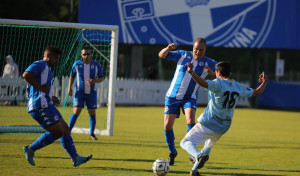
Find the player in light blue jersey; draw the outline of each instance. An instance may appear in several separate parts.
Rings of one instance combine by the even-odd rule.
[[[104,79],[102,68],[99,62],[91,59],[91,50],[86,46],[82,48],[81,53],[82,60],[79,60],[74,63],[70,74],[68,94],[71,96],[73,95],[72,84],[76,78],[75,89],[75,95],[73,105],[74,107],[73,112],[70,118],[69,123],[70,131],[74,127],[75,123],[83,108],[85,102],[87,107],[89,115],[90,125],[90,134],[89,138],[92,140],[98,140],[94,133],[96,124],[96,113],[95,109],[97,108],[97,93],[95,83],[101,83]]]
[[[267,76],[263,72],[259,77],[259,81],[262,84],[256,89],[249,88],[233,80],[229,80],[230,72],[230,63],[225,61],[217,63],[215,67],[216,79],[211,81],[209,80],[205,81],[200,77],[193,71],[193,63],[187,63],[188,71],[194,80],[201,86],[208,89],[209,97],[209,102],[205,110],[198,119],[198,123],[188,132],[180,144],[182,148],[186,150],[188,153],[197,158],[197,159],[189,175],[196,176],[200,176],[198,169],[202,168],[207,160],[209,159],[209,155],[212,147],[227,131],[231,127],[232,119],[236,103],[240,97],[244,97],[259,96],[264,90],[267,84]],[[205,145],[200,152],[197,148],[196,145],[203,144]]]
[[[192,78],[190,74],[187,71],[187,67],[185,64],[189,62],[193,62],[194,66],[193,71],[198,75],[204,78],[209,74],[214,75],[214,69],[217,62],[214,60],[205,56],[205,53],[207,48],[205,39],[199,38],[195,40],[193,47],[193,51],[183,51],[185,50],[170,51],[176,49],[176,44],[172,43],[170,44],[159,52],[159,57],[169,59],[177,62],[177,65],[175,73],[169,89],[168,90],[165,97],[164,126],[165,138],[170,152],[169,157],[169,161],[170,165],[174,165],[174,160],[177,155],[174,142],[175,138],[173,127],[176,118],[179,118],[181,108],[186,117],[188,132],[195,124],[195,116],[197,101],[199,86]],[[195,159],[191,156],[190,159],[192,161]]]
[[[57,65],[60,59],[62,53],[60,49],[56,47],[52,46],[48,46],[45,50],[43,59],[35,62],[28,67],[23,74],[24,80],[28,83],[27,90],[27,97],[28,101],[27,106],[28,112],[46,131],[35,141],[31,145],[27,145],[23,147],[26,159],[32,166],[35,166],[35,163],[33,159],[35,151],[44,147],[52,143],[59,138],[63,147],[67,152],[73,161],[73,166],[78,166],[86,162],[91,159],[92,155],[86,157],[78,155],[71,136],[70,135],[69,127],[68,126],[55,106],[56,105],[61,104],[57,97],[53,96],[52,97],[54,77],[50,68]]]

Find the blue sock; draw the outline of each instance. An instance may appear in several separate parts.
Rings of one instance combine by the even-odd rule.
[[[187,124],[188,130],[189,131],[193,128],[195,124]]]
[[[90,118],[90,135],[93,135],[94,133],[95,128],[96,124],[96,116],[94,115],[92,115],[88,118]]]
[[[71,131],[75,124],[78,117],[79,116],[72,113],[71,117],[70,115],[69,125],[68,123],[70,130]]]
[[[70,135],[66,135],[60,138],[61,144],[63,147],[67,152],[72,159],[75,159],[78,155],[75,147],[71,136]]]
[[[174,134],[173,129],[168,131],[164,130],[165,135],[165,139],[167,143],[168,147],[170,151],[170,153],[176,153],[175,146],[175,142],[174,144],[175,138]]]
[[[44,147],[54,142],[55,140],[55,139],[51,132],[46,132],[42,134],[37,140],[32,143],[30,147],[32,151],[35,151]]]
[[[184,149],[190,154],[196,158],[198,158],[199,155],[201,155],[201,153],[198,149],[195,144],[194,144],[188,140],[184,138],[180,143],[180,146]],[[196,170],[194,171],[198,170],[197,168],[198,164],[198,160],[197,159],[192,169],[192,170]]]

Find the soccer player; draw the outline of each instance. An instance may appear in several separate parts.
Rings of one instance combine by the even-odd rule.
[[[91,59],[91,51],[88,47],[84,46],[81,51],[82,60],[79,60],[74,63],[70,74],[68,94],[71,96],[73,95],[72,85],[76,76],[75,91],[75,95],[73,104],[74,108],[71,116],[69,122],[70,132],[75,124],[77,119],[81,112],[84,106],[84,103],[86,103],[89,115],[90,127],[90,134],[89,138],[92,140],[98,140],[94,133],[96,124],[96,113],[95,109],[97,108],[97,93],[95,83],[99,83],[104,80],[102,68],[99,62]]]
[[[53,46],[49,46],[45,48],[43,59],[35,62],[28,67],[23,74],[24,80],[28,83],[27,90],[27,97],[28,101],[27,106],[28,112],[46,131],[35,141],[31,145],[27,145],[23,147],[26,159],[32,166],[35,166],[35,163],[33,159],[35,151],[44,147],[52,143],[57,139],[60,138],[61,144],[67,152],[73,161],[73,166],[78,166],[86,162],[92,158],[92,154],[86,157],[78,155],[71,136],[70,135],[70,131],[68,126],[55,106],[61,103],[56,96],[52,96],[54,79],[53,74],[50,68],[56,66],[60,59],[62,53],[60,49]]]
[[[176,118],[179,118],[180,114],[180,109],[182,109],[186,117],[187,126],[189,131],[195,124],[195,116],[199,85],[192,79],[190,74],[187,71],[187,67],[185,64],[189,62],[193,62],[194,66],[193,72],[198,75],[204,78],[209,74],[214,75],[214,69],[217,62],[214,60],[205,56],[205,53],[207,48],[205,39],[201,38],[197,38],[194,43],[193,47],[193,51],[183,51],[185,50],[170,51],[176,49],[176,44],[172,43],[167,46],[168,47],[162,49],[159,53],[159,57],[169,59],[177,62],[177,67],[172,81],[170,87],[167,92],[165,98],[164,123],[164,128],[165,138],[170,152],[169,157],[169,161],[170,165],[174,165],[174,160],[177,155],[174,142],[175,136],[173,130],[173,126]],[[193,157],[190,157],[190,161],[194,161]]]
[[[263,72],[259,77],[259,81],[262,84],[255,89],[249,88],[229,78],[230,74],[230,63],[225,61],[217,63],[215,67],[216,79],[206,81],[193,72],[193,63],[187,63],[188,71],[194,80],[201,86],[208,89],[209,98],[209,102],[205,110],[198,119],[198,123],[190,130],[182,140],[180,144],[182,148],[186,150],[188,153],[197,158],[197,159],[189,175],[196,176],[200,176],[198,169],[202,168],[207,160],[209,159],[209,155],[212,147],[227,131],[231,127],[232,119],[236,103],[240,97],[244,97],[259,96],[264,90],[267,84],[268,80],[266,74]],[[200,152],[195,145],[203,144],[204,142],[204,146]]]

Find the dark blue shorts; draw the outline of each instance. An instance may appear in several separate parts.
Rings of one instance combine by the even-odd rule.
[[[84,103],[86,103],[87,109],[97,109],[97,94],[87,94],[81,93],[77,91],[76,91],[74,100],[73,105],[75,107],[79,107],[83,108],[84,107]]]
[[[62,117],[60,113],[56,108],[54,105],[50,107],[45,109],[41,109],[36,111],[30,112],[30,114],[40,125],[40,126],[44,128],[52,126],[57,123],[59,122]]]
[[[192,108],[196,110],[197,103],[196,99],[190,98],[192,99],[178,100],[166,97],[165,100],[165,107],[164,114],[177,114],[177,118],[179,118],[180,114],[180,107],[183,111],[186,108]]]

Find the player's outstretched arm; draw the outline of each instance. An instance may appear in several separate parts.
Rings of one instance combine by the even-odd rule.
[[[259,82],[261,82],[261,85],[255,89],[254,88],[253,92],[252,96],[258,96],[265,90],[268,80],[267,75],[263,72],[259,77]]]
[[[169,51],[173,50],[177,48],[177,45],[174,43],[169,44],[167,47],[166,47],[161,50],[158,55],[160,58],[166,58],[167,55]]]
[[[185,64],[188,68],[188,70],[187,70],[191,75],[193,79],[194,79],[196,83],[200,85],[201,87],[208,88],[208,82],[203,79],[200,77],[195,73],[194,74],[193,67],[193,63],[189,63],[189,62]]]

